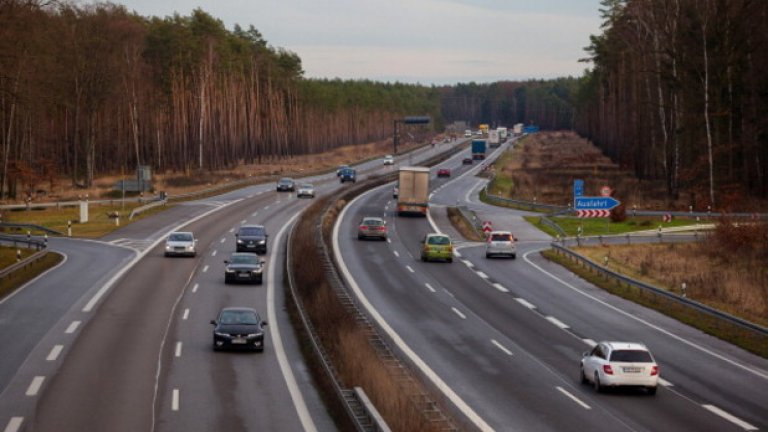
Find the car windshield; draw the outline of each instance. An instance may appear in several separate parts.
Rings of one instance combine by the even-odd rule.
[[[245,228],[241,228],[239,234],[242,236],[264,236],[265,231],[264,228],[258,227],[249,227]]]
[[[188,233],[174,233],[169,236],[169,241],[191,241],[194,239],[193,238],[192,234]]]
[[[226,311],[221,314],[220,319],[220,324],[231,324],[252,325],[256,325],[259,323],[259,319],[258,315],[252,312],[246,311]]]
[[[235,264],[258,264],[258,257],[249,254],[247,255],[233,255],[230,260],[230,263]]]
[[[509,234],[494,234],[490,237],[492,241],[512,241],[512,236]]]
[[[282,179],[278,182],[281,184],[289,184],[293,183],[293,180],[289,179]]]
[[[653,360],[649,352],[641,350],[616,350],[611,353],[610,362],[621,362],[644,363],[652,363]]]
[[[312,189],[313,187],[313,185],[309,184],[304,184],[300,186],[303,189]]]
[[[431,245],[449,245],[451,240],[447,237],[443,236],[431,236],[433,237],[429,237],[427,243]]]

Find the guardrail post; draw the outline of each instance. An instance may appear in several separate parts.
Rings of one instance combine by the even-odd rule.
[[[72,235],[72,229],[71,224],[72,226],[71,220],[68,220],[67,224],[67,233],[68,237],[71,237]]]
[[[44,247],[47,248],[48,242],[48,236],[46,232],[44,235]]]
[[[660,224],[658,228],[658,233],[657,235],[660,243],[662,243],[662,227]]]
[[[26,235],[28,243],[30,240],[31,242],[31,232],[32,231],[28,230]]]
[[[626,235],[627,243],[628,245],[631,244],[630,236],[628,232]]]
[[[686,289],[687,287],[685,282],[683,282],[681,286],[682,296],[683,298],[687,297],[686,293]]]
[[[20,262],[21,260],[21,250],[19,249],[17,249],[16,258],[17,256],[17,262]]]

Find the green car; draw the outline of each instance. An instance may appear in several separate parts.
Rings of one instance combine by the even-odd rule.
[[[432,233],[424,235],[425,236],[421,243],[421,261],[438,260],[445,260],[448,262],[453,262],[453,247],[450,237],[444,234],[436,233]]]

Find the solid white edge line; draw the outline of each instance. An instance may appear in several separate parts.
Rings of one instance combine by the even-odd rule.
[[[561,329],[566,329],[570,328],[569,326],[556,318],[552,316],[546,316],[545,319]]]
[[[462,319],[466,319],[466,316],[460,311],[456,308],[455,307],[451,307],[452,311],[456,314]]]
[[[279,330],[276,313],[275,296],[275,284],[274,277],[277,272],[275,269],[277,259],[269,259],[269,265],[267,283],[267,295],[268,321],[272,342],[276,356],[295,408],[301,423],[305,431],[313,432],[317,430],[298,385],[285,351]],[[302,212],[296,212],[283,226],[277,234],[273,243],[275,245],[280,245],[281,240],[286,231]]]
[[[50,272],[58,268],[67,262],[68,258],[67,254],[62,252],[56,251],[50,251],[56,253],[62,256],[64,258],[58,264],[46,270],[32,279],[23,284],[22,286],[14,290],[9,294],[0,300],[0,305],[9,300],[19,293],[23,291],[24,289],[43,277]]]
[[[534,305],[522,298],[515,298],[516,301],[525,307],[529,309],[534,309],[537,307]]]
[[[172,411],[179,411],[180,401],[179,389],[173,389],[172,396]]]
[[[542,252],[540,251],[544,249],[537,249],[524,253],[523,258],[527,263],[546,275],[577,293],[602,305],[624,316],[636,321],[665,335],[722,361],[753,374],[761,378],[768,380],[768,374],[748,367],[714,352],[706,348],[689,341],[671,332],[638,317],[591,295],[577,288],[571,284],[563,280],[534,263],[528,257],[529,254]]]
[[[431,292],[435,293],[436,291],[429,283],[425,283],[426,288],[430,290]]]
[[[66,334],[71,334],[75,332],[81,323],[81,321],[73,321],[67,328],[65,331]]]
[[[358,196],[345,206],[337,218],[333,231],[333,252],[344,277],[359,300],[381,329],[388,334],[391,339],[410,360],[454,405],[481,431],[494,431],[491,427],[444,381],[413,351],[371,304],[354,279],[342,258],[338,242],[340,225],[347,211],[356,201],[380,188],[374,188]],[[427,212],[428,220],[434,224]],[[389,186],[384,184],[381,188]]]
[[[82,310],[82,312],[90,312],[93,308],[106,293],[115,283],[119,279],[137,263],[142,258],[146,255],[159,244],[164,241],[170,232],[179,231],[184,227],[193,223],[233,204],[242,201],[242,199],[234,200],[205,212],[185,222],[170,229],[151,244],[148,248],[143,251],[136,253],[133,259],[110,278],[93,296]]]
[[[506,354],[510,356],[514,356],[512,352],[497,341],[494,339],[491,340],[491,341],[493,345],[494,345],[499,349]]]
[[[46,356],[46,361],[56,361],[58,357],[62,351],[64,347],[63,345],[55,345],[51,350],[47,357]]]
[[[591,408],[590,406],[572,394],[561,387],[556,385],[556,389],[569,398],[584,408],[588,410],[592,409]]]
[[[658,379],[659,384],[665,387],[673,387],[674,385],[670,382],[660,377]]]
[[[499,283],[494,283],[493,286],[498,290],[502,292],[508,292],[510,291]]]
[[[20,429],[24,419],[23,417],[12,417],[4,430],[4,432],[18,432]]]
[[[758,430],[758,428],[748,423],[713,405],[703,404],[702,406],[709,411],[737,425],[743,429],[749,431],[754,431]]]
[[[32,380],[29,386],[26,391],[25,395],[30,397],[37,395],[45,379],[45,376],[35,376]]]
[[[181,357],[182,351],[182,342],[177,342],[175,350],[175,357]]]
[[[585,339],[582,339],[585,343],[591,347],[593,347],[597,345],[597,342],[593,340],[588,338],[583,338]]]

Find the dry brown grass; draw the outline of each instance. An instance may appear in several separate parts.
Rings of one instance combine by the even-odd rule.
[[[512,192],[506,197],[532,201],[535,196],[538,202],[565,205],[573,200],[573,179],[584,179],[586,196],[597,196],[602,185],[609,185],[614,191],[614,196],[628,208],[636,205],[638,209],[661,210],[686,210],[693,204],[694,210],[707,211],[708,193],[696,190],[682,191],[678,200],[667,199],[664,183],[660,181],[642,181],[637,179],[632,171],[616,165],[589,141],[572,132],[542,132],[527,137],[516,148],[514,157],[505,159],[505,164],[496,167],[497,173],[511,178],[514,184]],[[768,203],[755,199],[740,199],[739,195],[723,190],[721,196],[721,203],[727,203],[728,211],[757,211],[768,208]]]
[[[265,158],[258,164],[239,165],[230,170],[194,172],[153,172],[154,190],[167,192],[171,195],[192,192],[250,177],[267,179],[277,176],[302,176],[331,170],[342,164],[347,164],[378,157],[392,153],[392,139],[368,143],[344,146],[325,153],[278,158],[279,157]],[[133,171],[122,174],[105,175],[95,179],[93,188],[75,188],[69,179],[59,177],[52,182],[43,182],[36,185],[32,189],[46,192],[33,196],[33,202],[65,201],[76,200],[81,196],[94,200],[106,198],[113,192],[113,185],[121,179],[136,179]],[[406,141],[399,143],[398,150],[404,152],[425,144],[424,142]],[[22,204],[24,196],[19,196],[19,200],[2,202],[4,204]]]
[[[396,378],[393,370],[383,363],[370,343],[368,331],[357,323],[354,315],[341,304],[336,293],[328,283],[318,244],[317,225],[321,224],[326,233],[330,231],[337,214],[346,204],[342,198],[332,203],[327,214],[320,220],[326,200],[317,200],[302,216],[294,233],[292,247],[292,259],[302,262],[302,266],[294,268],[294,275],[300,299],[316,330],[345,388],[362,387],[393,431],[438,431],[438,424],[429,423],[408,396],[423,392],[417,382],[406,384]],[[338,403],[330,400],[332,391],[327,388],[323,391],[332,406],[338,407]],[[336,424],[342,429],[350,429],[349,423]],[[318,365],[314,363],[313,370],[322,373]],[[405,388],[411,385],[416,387]]]
[[[619,245],[579,248],[579,252],[602,264],[605,256],[609,256],[609,268],[679,294],[685,282],[687,297],[726,312],[768,327],[768,224],[737,227],[729,224],[721,224],[714,233],[701,243],[691,244]]]

